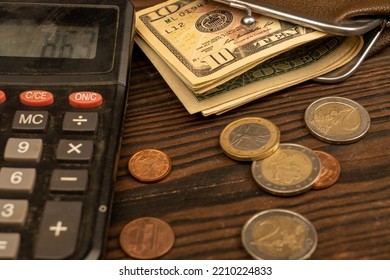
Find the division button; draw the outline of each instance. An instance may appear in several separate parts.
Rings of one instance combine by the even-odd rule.
[[[34,255],[34,259],[65,259],[70,257],[75,251],[77,242],[82,211],[82,202],[78,201],[48,201],[45,206],[41,223],[38,235],[37,244]]]
[[[39,90],[30,90],[28,91],[22,92],[20,95],[20,102],[25,105],[28,106],[38,106],[36,107],[43,106],[48,106],[54,103],[54,98],[52,93],[47,91]]]
[[[98,124],[98,113],[94,112],[83,113],[75,112],[66,112],[64,117],[63,124],[63,129],[64,131],[73,132],[95,132],[97,128]]]

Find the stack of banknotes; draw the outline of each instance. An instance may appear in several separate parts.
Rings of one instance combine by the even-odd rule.
[[[210,0],[170,0],[160,4],[137,12],[135,41],[148,57],[190,114],[201,112],[203,115],[220,114],[274,92],[320,76],[342,66],[355,57],[363,46],[363,39],[359,37],[337,37],[305,27],[260,15],[255,15],[256,25],[249,29],[241,24],[241,19],[246,15],[244,11]]]

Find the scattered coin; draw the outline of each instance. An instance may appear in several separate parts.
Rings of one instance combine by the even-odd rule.
[[[311,222],[301,215],[289,210],[277,209],[266,210],[255,215],[248,220],[243,227],[241,235],[243,246],[254,259],[271,260],[281,259],[298,260],[308,259],[316,249],[318,240],[316,229]]]
[[[278,150],[270,156],[264,159],[252,162],[252,174],[259,187],[268,192],[276,195],[285,196],[297,195],[309,190],[318,179],[321,173],[321,162],[318,156],[310,149],[304,146],[296,144],[284,143],[280,145]]]
[[[338,180],[340,173],[340,169],[341,171],[340,165],[337,159],[333,156],[325,152],[321,151],[314,151],[320,159],[322,165],[321,174],[318,180],[314,183],[313,188],[314,189],[321,189],[329,187],[333,185]]]
[[[354,101],[343,97],[326,97],[317,100],[310,104],[306,110],[304,118],[306,126],[313,135],[323,141],[336,144],[345,144],[357,141],[364,137],[370,126],[370,117],[367,111],[361,105]]]
[[[120,245],[124,252],[131,257],[138,259],[155,259],[164,255],[172,248],[175,240],[175,235],[170,225],[160,219],[149,217],[144,217],[132,221],[125,226],[121,231],[119,239]]]
[[[272,154],[278,149],[280,138],[280,132],[277,126],[268,120],[261,118],[249,117],[236,120],[225,127],[220,136],[220,144],[226,155],[236,160],[243,161],[250,161],[262,159]]]
[[[172,165],[171,161],[168,155],[161,151],[153,149],[145,149],[133,155],[130,159],[128,164],[128,168],[131,175],[141,182],[146,183],[158,182],[165,178],[169,173],[171,169]]]

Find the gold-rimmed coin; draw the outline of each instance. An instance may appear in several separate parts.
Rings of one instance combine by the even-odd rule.
[[[160,219],[151,217],[143,217],[132,221],[125,226],[121,231],[119,239],[120,245],[124,252],[131,257],[138,259],[155,259],[164,255],[172,248],[175,240],[175,236],[173,230],[169,224]]]
[[[304,118],[306,126],[313,135],[319,139],[325,142],[337,144],[345,144],[355,142],[365,136],[370,126],[370,117],[365,108],[356,102],[350,99],[341,97],[326,97],[317,100],[310,104],[306,110]]]
[[[220,136],[220,144],[225,154],[234,159],[240,161],[250,161],[262,159],[272,154],[278,149],[280,138],[280,132],[277,126],[270,121],[263,118],[249,117],[236,120],[225,127]]]
[[[134,154],[130,159],[128,163],[128,169],[132,176],[141,182],[145,183],[149,183],[156,182],[163,180],[169,173],[171,169],[172,165],[170,158],[167,154],[159,150],[151,149],[145,149]]]
[[[308,191],[319,178],[321,171],[321,162],[318,156],[310,149],[302,145],[287,143],[279,144],[279,147],[277,151],[268,157],[261,160],[255,161],[252,164],[252,173],[253,177],[260,188],[272,194],[283,196],[287,196],[296,195]]]
[[[314,151],[320,159],[321,161],[322,167],[320,176],[313,186],[313,189],[323,189],[332,186],[338,180],[341,170],[340,164],[339,163],[337,159],[333,156],[325,152],[316,150],[317,151]]]
[[[317,231],[312,223],[307,219],[301,215],[292,211],[281,209],[271,209],[254,215],[246,222],[242,229],[241,237],[243,245],[246,250],[254,259],[269,260],[299,260],[308,259],[316,249],[318,241]]]

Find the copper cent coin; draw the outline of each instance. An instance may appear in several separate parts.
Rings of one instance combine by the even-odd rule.
[[[124,252],[131,257],[138,259],[155,259],[164,255],[172,248],[175,240],[175,235],[170,225],[160,219],[149,217],[143,217],[132,221],[125,226],[121,231],[119,239],[120,245]]]
[[[133,177],[142,182],[146,183],[150,183],[159,181],[165,178],[169,173],[171,169],[172,165],[170,158],[167,154],[159,150],[151,149],[146,149],[136,153],[131,157],[129,161],[128,166],[129,171]]]
[[[320,159],[322,164],[321,173],[319,179],[314,183],[313,188],[314,189],[321,189],[329,187],[333,185],[338,180],[340,173],[340,169],[341,171],[340,165],[337,159],[333,156],[325,152],[321,151],[314,151]]]

